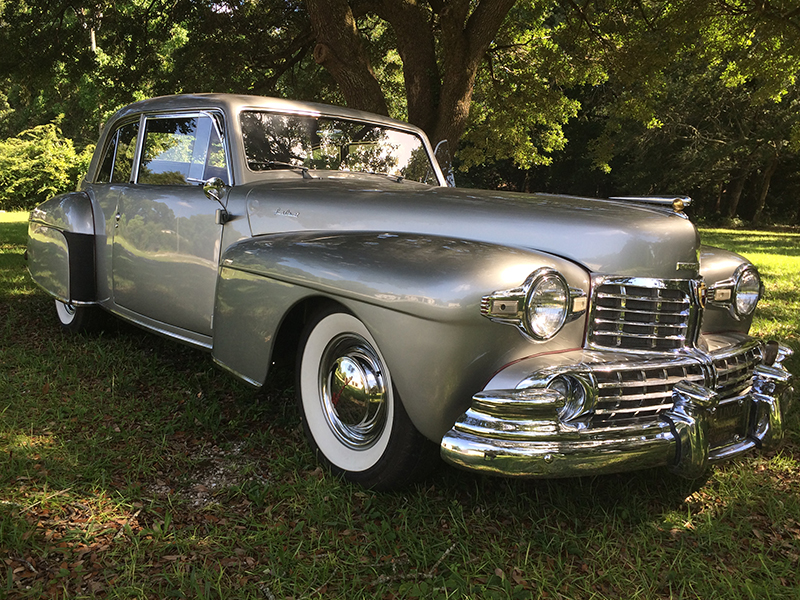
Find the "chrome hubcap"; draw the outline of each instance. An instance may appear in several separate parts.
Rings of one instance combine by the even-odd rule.
[[[324,352],[320,366],[320,397],[324,414],[332,432],[345,445],[354,449],[367,449],[380,437],[386,423],[386,409],[387,391],[382,364],[376,352],[366,340],[354,334],[339,336],[331,341]]]

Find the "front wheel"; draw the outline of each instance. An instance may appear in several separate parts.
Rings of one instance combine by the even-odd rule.
[[[393,489],[402,487],[424,476],[436,462],[437,448],[414,427],[393,387],[389,370],[374,339],[361,321],[351,314],[331,309],[321,313],[306,327],[298,358],[298,401],[302,411],[305,433],[317,457],[333,471],[356,483],[375,489]]]
[[[63,329],[72,333],[78,333],[93,330],[99,327],[101,322],[101,318],[100,309],[94,306],[86,306],[74,305],[70,303],[65,303],[59,300],[55,300],[56,313],[59,321]]]

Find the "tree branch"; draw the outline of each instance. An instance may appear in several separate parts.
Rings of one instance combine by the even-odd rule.
[[[306,4],[317,44],[313,52],[315,61],[329,71],[337,82],[346,100],[348,106],[386,115],[388,111],[382,91],[371,68],[368,57],[363,48],[353,12],[346,0],[307,0]]]

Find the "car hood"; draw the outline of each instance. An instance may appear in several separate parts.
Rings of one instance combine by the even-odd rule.
[[[368,231],[436,235],[548,252],[581,264],[591,272],[627,276],[675,278],[697,275],[697,269],[685,265],[697,265],[700,236],[688,220],[670,210],[638,203],[545,194],[527,194],[458,188],[429,187],[407,182],[395,182],[381,176],[362,176],[344,175],[314,179],[287,178],[286,172],[267,182],[234,188],[237,194],[244,194],[252,235],[301,231]]]

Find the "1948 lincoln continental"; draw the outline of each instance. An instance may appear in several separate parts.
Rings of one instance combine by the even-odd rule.
[[[423,132],[409,124],[354,110],[261,97],[199,94],[157,98],[123,107],[107,123],[80,189],[42,203],[30,214],[27,259],[32,278],[55,299],[56,314],[66,330],[84,330],[102,309],[154,332],[209,350],[216,364],[254,386],[262,386],[273,363],[291,356],[304,428],[319,461],[353,481],[376,488],[401,487],[425,471],[438,453],[449,463],[471,470],[508,476],[559,477],[624,471],[661,466],[693,479],[714,463],[754,449],[773,447],[782,438],[784,417],[792,394],[790,376],[782,363],[791,351],[777,342],[752,339],[747,333],[763,288],[755,266],[734,253],[700,245],[698,233],[683,211],[687,198],[592,199],[541,194],[513,194],[450,187]]]

